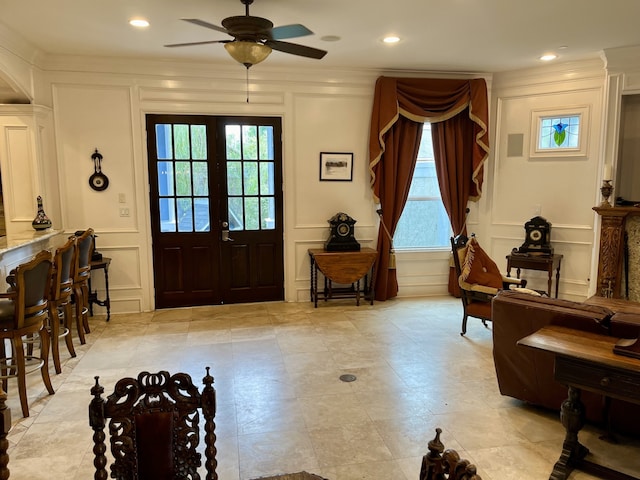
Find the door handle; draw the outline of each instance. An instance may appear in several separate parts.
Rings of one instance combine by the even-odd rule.
[[[221,237],[221,241],[224,242],[231,242],[235,241],[229,236],[229,228],[228,230],[229,225],[227,221],[223,221],[221,225],[222,226]]]

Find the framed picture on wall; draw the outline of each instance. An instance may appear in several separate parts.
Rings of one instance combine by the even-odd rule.
[[[320,181],[352,181],[353,169],[353,153],[321,152],[320,155],[320,164],[319,177]]]

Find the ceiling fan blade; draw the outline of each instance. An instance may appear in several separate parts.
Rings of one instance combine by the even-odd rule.
[[[232,41],[230,40],[221,40],[217,41],[212,41],[190,42],[187,43],[169,44],[163,46],[171,48],[176,47],[192,46],[209,44],[220,43],[226,43]]]
[[[316,59],[321,59],[326,55],[327,51],[292,43],[273,40],[268,40],[264,43],[272,48],[272,49],[295,55]]]
[[[305,36],[314,34],[313,32],[303,25],[299,24],[291,24],[289,25],[279,26],[271,29],[271,39],[278,40],[299,37]]]
[[[229,34],[228,33],[228,31],[224,28],[210,23],[199,19],[193,19],[183,18],[181,20],[200,26],[220,32]]]

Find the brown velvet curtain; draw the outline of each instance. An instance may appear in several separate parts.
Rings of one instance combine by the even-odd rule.
[[[421,125],[426,121],[431,122],[434,135],[434,151],[438,179],[444,202],[455,232],[464,226],[466,205],[469,199],[476,200],[480,198],[483,178],[483,165],[489,151],[488,128],[488,109],[486,85],[484,79],[463,80],[451,79],[427,79],[380,77],[376,83],[370,133],[370,162],[371,186],[375,199],[380,203],[384,223],[392,236],[405,203],[416,160],[421,133]],[[375,300],[383,301],[397,295],[397,280],[394,269],[389,269],[389,257],[390,241],[381,227],[378,237],[378,259],[376,266]]]

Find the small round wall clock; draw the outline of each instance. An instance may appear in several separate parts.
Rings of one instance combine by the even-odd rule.
[[[109,180],[107,176],[103,172],[102,174],[101,164],[103,157],[96,149],[91,157],[94,162],[94,173],[90,176],[89,180],[89,184],[91,188],[97,191],[102,191],[106,189],[109,184]]]

